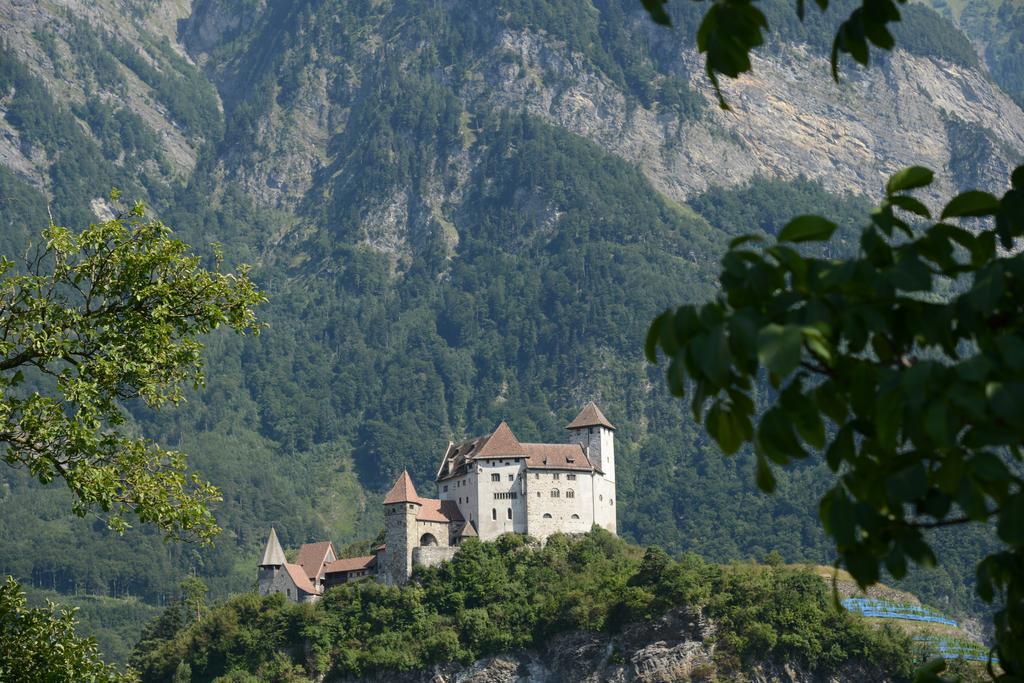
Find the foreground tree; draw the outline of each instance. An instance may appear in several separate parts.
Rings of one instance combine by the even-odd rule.
[[[241,268],[238,273],[222,273],[219,254],[209,270],[159,221],[146,220],[142,206],[76,234],[52,224],[43,233],[43,242],[22,267],[0,257],[0,440],[4,461],[14,467],[24,467],[43,484],[61,477],[76,497],[74,512],[80,515],[98,507],[114,530],[126,529],[128,512],[159,527],[168,536],[210,540],[219,530],[207,505],[220,497],[216,488],[187,472],[185,456],[125,432],[122,402],[136,399],[155,409],[181,400],[184,385],[199,386],[203,380],[200,336],[226,324],[237,332],[259,331],[253,308],[264,299]]]
[[[9,577],[0,587],[0,680],[10,683],[32,683],[82,680],[100,683],[125,680],[115,668],[103,662],[93,639],[76,636],[74,629],[73,610],[58,610],[52,602],[41,608],[28,608],[25,595],[13,578]]]
[[[863,588],[877,581],[882,567],[898,579],[907,573],[907,560],[930,566],[937,561],[922,532],[930,528],[994,521],[1004,549],[985,557],[976,568],[979,597],[1001,605],[995,615],[996,649],[1007,680],[1024,680],[1024,446],[1024,262],[1012,253],[1024,232],[1024,165],[1012,172],[1011,188],[1001,199],[981,191],[964,192],[945,205],[938,222],[922,228],[932,217],[928,207],[907,192],[932,184],[932,170],[914,166],[892,176],[886,187],[886,198],[861,235],[859,256],[845,260],[816,259],[790,245],[829,239],[837,226],[821,216],[799,216],[787,224],[769,246],[754,235],[733,240],[722,262],[721,293],[714,302],[667,311],[652,322],[646,345],[647,359],[657,363],[659,348],[668,360],[666,376],[670,391],[680,398],[691,389],[693,413],[727,455],[751,442],[757,459],[757,484],[768,493],[775,485],[771,468],[820,450],[837,476],[835,486],[821,499],[820,516],[826,531],[835,540],[839,558]],[[697,33],[697,45],[722,108],[729,108],[720,89],[719,74],[734,78],[751,70],[750,53],[762,43],[769,24],[753,0],[711,0]],[[832,77],[838,81],[841,52],[867,66],[871,45],[888,50],[896,46],[888,25],[901,19],[899,8],[908,0],[860,0],[837,30],[831,55]],[[669,0],[640,0],[656,24],[670,25]],[[774,391],[757,405],[756,379],[766,372]],[[959,223],[960,218],[988,218],[988,227]],[[806,0],[795,0],[795,11],[803,20]],[[821,11],[829,10],[831,0],[813,0]],[[940,661],[921,673],[934,679]]]
[[[663,351],[669,389],[678,397],[691,392],[693,413],[726,454],[735,453],[745,442],[753,445],[760,489],[774,490],[773,468],[821,451],[837,479],[821,501],[820,516],[826,531],[835,541],[840,561],[864,588],[878,580],[883,567],[896,579],[906,575],[908,559],[926,566],[937,561],[923,533],[929,528],[994,521],[1003,549],[982,559],[977,570],[977,591],[986,602],[999,598],[995,622],[998,658],[1008,675],[1024,677],[1024,481],[1021,477],[1024,439],[1024,254],[1012,252],[1024,232],[1024,165],[1013,172],[1011,189],[1000,198],[978,191],[965,192],[946,204],[937,223],[918,228],[909,222],[932,219],[928,208],[908,191],[931,184],[933,172],[916,166],[890,178],[885,199],[861,234],[859,254],[846,260],[819,259],[796,247],[797,243],[828,240],[838,226],[819,216],[799,216],[786,225],[772,244],[753,236],[734,239],[722,260],[721,294],[703,306],[687,305],[661,314],[650,327],[645,354],[654,363]],[[773,391],[758,397],[757,378],[766,372]],[[988,219],[968,231],[958,220],[965,217]]]
[[[133,209],[76,234],[52,224],[43,232],[43,241],[21,265],[0,257],[0,445],[4,462],[15,468],[25,468],[43,484],[62,478],[76,499],[72,510],[80,516],[94,509],[104,514],[110,527],[120,532],[129,526],[128,514],[159,527],[168,538],[191,538],[209,542],[219,531],[208,505],[220,499],[218,489],[187,469],[185,456],[127,432],[123,402],[135,399],[154,409],[181,400],[185,386],[199,387],[203,380],[200,336],[225,325],[240,333],[260,331],[253,308],[265,299],[248,278],[244,266],[236,273],[222,273],[219,253],[209,269],[159,221],[147,220],[141,203]],[[0,680],[21,671],[27,678],[11,680],[107,680],[115,675],[98,660],[94,644],[73,636],[73,613],[24,609],[24,596],[11,578],[0,596]]]

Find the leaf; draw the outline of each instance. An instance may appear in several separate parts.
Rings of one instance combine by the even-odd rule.
[[[1002,506],[999,516],[997,528],[997,533],[1000,539],[1012,545],[1024,545],[1024,492],[1019,492],[1007,498]]]
[[[931,219],[931,214],[928,208],[921,202],[915,198],[907,195],[897,195],[889,198],[889,201],[894,205],[904,210],[927,219]]]
[[[813,241],[827,241],[838,227],[835,223],[816,215],[802,215],[791,220],[783,227],[778,236],[778,241],[800,242]]]
[[[657,347],[663,328],[671,319],[672,314],[671,310],[667,310],[655,318],[650,325],[644,346],[645,356],[649,363],[653,364],[657,363]]]
[[[761,448],[762,452],[778,464],[785,464],[794,458],[805,458],[806,454],[796,437],[793,426],[785,412],[779,407],[770,408],[763,416],[757,430],[757,442]]]
[[[956,196],[947,204],[941,215],[942,220],[953,217],[965,217],[994,215],[999,208],[999,200],[994,196],[986,192],[971,190]]]
[[[903,191],[930,185],[934,178],[934,173],[930,169],[920,166],[912,166],[901,170],[891,176],[886,185],[886,192],[890,195]]]
[[[758,357],[761,364],[773,373],[782,376],[788,375],[799,365],[803,338],[802,330],[800,326],[769,324],[758,333]]]
[[[773,493],[776,488],[776,481],[771,471],[770,466],[762,454],[758,453],[756,464],[756,482],[759,489],[767,493]]]
[[[665,10],[664,7],[668,0],[641,0],[642,5],[648,13],[653,21],[657,24],[665,26],[671,26],[671,19]]]
[[[833,472],[837,471],[842,463],[852,461],[856,453],[855,448],[853,429],[850,425],[846,425],[841,428],[832,442],[826,451],[826,461],[829,467]]]
[[[760,243],[764,241],[764,238],[758,235],[749,234],[745,234],[732,239],[728,244],[728,249],[732,250],[746,243]]]
[[[723,408],[720,402],[716,402],[708,412],[705,425],[709,433],[715,440],[725,455],[732,455],[737,451],[747,438],[749,431],[749,422],[747,422],[747,429],[744,429],[743,417]]]

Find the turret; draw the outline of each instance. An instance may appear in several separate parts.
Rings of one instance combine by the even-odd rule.
[[[407,471],[403,472],[384,499],[385,527],[385,555],[383,571],[384,584],[395,585],[404,583],[412,573],[412,551],[417,546],[416,531],[416,519],[422,506],[419,496]]]
[[[576,418],[567,425],[570,443],[579,443],[584,447],[591,462],[604,476],[607,481],[615,483],[614,436],[615,427],[609,422],[595,403],[592,401],[587,403]]]
[[[286,560],[283,550],[278,540],[275,529],[272,527],[266,544],[262,559],[258,567],[258,583],[260,595],[268,595],[271,591],[271,587],[275,579],[284,568]]]

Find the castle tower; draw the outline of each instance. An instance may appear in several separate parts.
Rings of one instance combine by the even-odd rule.
[[[285,555],[277,537],[275,529],[272,527],[266,544],[262,559],[258,567],[258,586],[260,595],[266,595],[270,593],[274,582],[277,577],[284,569],[286,562]]]
[[[569,442],[581,444],[587,452],[589,458],[596,468],[603,473],[605,480],[615,483],[614,434],[615,428],[606,418],[594,402],[590,400],[575,419],[567,425],[566,429],[570,431]]]
[[[403,472],[384,499],[385,527],[385,541],[384,564],[382,571],[383,582],[387,585],[399,585],[405,583],[412,572],[412,550],[418,545],[416,520],[422,504],[407,470]]]
[[[617,533],[617,519],[615,505],[615,480],[614,427],[607,419],[592,400],[584,407],[576,418],[567,425],[570,443],[578,443],[582,445],[590,461],[598,471],[593,474],[592,499],[593,523],[598,525],[613,533]]]

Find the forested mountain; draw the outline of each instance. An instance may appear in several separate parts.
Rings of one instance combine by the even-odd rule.
[[[46,4],[0,1],[0,254],[20,255],[49,218],[76,228],[112,210],[104,198],[112,185],[146,202],[197,249],[219,241],[229,262],[249,262],[271,301],[261,311],[270,326],[259,338],[208,338],[208,383],[181,408],[153,414],[130,404],[136,429],[191,454],[191,463],[225,492],[216,516],[225,530],[213,549],[169,544],[144,527],[117,538],[97,518],[70,519],[65,493],[0,469],[0,568],[34,587],[163,603],[185,574],[201,574],[218,597],[251,586],[256,551],[273,523],[287,546],[328,536],[338,543],[374,536],[380,525],[379,494],[406,465],[424,491],[447,440],[483,433],[505,418],[522,440],[554,440],[584,400],[594,398],[619,428],[619,529],[628,539],[720,560],[763,556],[775,548],[789,561],[831,561],[815,512],[826,469],[813,461],[790,469],[771,498],[756,492],[749,458],[724,459],[641,357],[646,324],[666,305],[711,296],[719,252],[740,231],[774,232],[792,214],[826,213],[847,228],[832,248],[844,250],[889,172],[914,162],[939,170],[938,192],[976,185],[998,188],[1024,153],[1024,115],[1012,65],[986,55],[986,45],[1013,39],[1014,33],[973,32],[965,18],[912,5],[896,39],[902,48],[865,71],[848,69],[840,87],[827,80],[827,53],[838,12],[797,23],[786,0],[764,3],[775,36],[749,77],[725,87],[734,112],[717,109],[692,42],[700,4],[678,2],[675,30],[654,27],[633,0],[504,0],[491,2],[406,0],[105,0]],[[974,610],[969,578],[986,537],[939,538],[946,564],[907,581],[924,598],[954,610]],[[121,655],[126,647],[112,636],[104,646]]]

